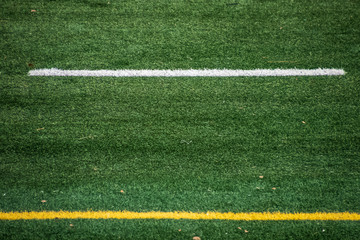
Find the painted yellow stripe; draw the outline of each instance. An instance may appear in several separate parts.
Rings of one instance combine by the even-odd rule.
[[[315,213],[294,213],[266,212],[234,213],[230,212],[226,213],[214,212],[201,213],[187,212],[141,212],[119,211],[86,211],[82,212],[76,211],[72,212],[68,211],[45,211],[41,212],[0,212],[0,220],[23,220],[46,219],[182,219],[205,220],[243,220],[247,221],[264,220],[271,220],[275,221],[286,220],[327,220],[342,221],[346,220],[351,221],[360,221],[360,213],[348,213],[350,212],[332,213],[319,212]]]

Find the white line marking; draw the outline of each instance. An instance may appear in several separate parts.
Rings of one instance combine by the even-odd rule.
[[[344,75],[345,71],[342,69],[270,69],[241,70],[219,69],[209,69],[197,70],[193,69],[185,70],[180,69],[178,70],[62,70],[60,69],[52,68],[50,69],[41,69],[29,71],[29,76],[71,76],[94,77],[245,77],[256,76],[260,77],[271,76],[321,76]]]

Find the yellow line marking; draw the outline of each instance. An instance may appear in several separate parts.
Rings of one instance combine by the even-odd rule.
[[[246,221],[265,220],[281,221],[284,220],[325,220],[342,221],[346,220],[351,221],[360,221],[360,213],[341,212],[337,213],[315,212],[317,213],[300,213],[260,212],[238,213],[234,213],[230,212],[226,213],[214,212],[201,213],[189,212],[142,212],[120,211],[86,211],[82,212],[76,211],[72,212],[68,211],[45,211],[41,212],[0,212],[0,220],[23,220],[46,219],[181,219],[204,220],[242,220]]]

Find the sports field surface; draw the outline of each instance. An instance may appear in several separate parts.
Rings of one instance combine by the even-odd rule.
[[[0,0],[0,239],[292,239],[356,239],[360,234],[360,0],[157,0]]]

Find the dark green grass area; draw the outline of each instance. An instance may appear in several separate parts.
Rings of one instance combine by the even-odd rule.
[[[203,240],[210,239],[275,239],[279,240],[300,239],[339,239],[352,240],[357,238],[360,233],[359,222],[313,221],[314,222],[299,221],[269,221],[252,222],[236,221],[202,221],[180,220],[56,220],[38,221],[34,220],[32,221],[4,221],[0,226],[0,236],[4,239],[86,239],[90,236],[94,239],[192,239],[196,236]]]
[[[2,73],[27,73],[27,63],[36,68],[95,69],[192,68],[237,68],[244,69],[285,67],[309,68],[330,67],[351,69],[360,66],[354,58],[358,58],[360,53],[359,30],[360,15],[359,2],[352,0],[335,1],[323,0],[319,1],[303,0],[299,1],[277,0],[265,1],[261,0],[217,1],[198,0],[152,1],[79,0],[75,1],[24,1],[16,0],[2,1],[0,32],[4,41],[0,43]]]
[[[95,78],[47,78],[14,77],[2,82],[2,146],[2,192],[1,210],[87,210],[135,210],[248,211],[358,211],[359,181],[359,125],[360,121],[358,89],[354,79],[350,77],[284,78],[199,78],[195,79],[179,78],[162,79],[154,78],[139,79]]]
[[[61,210],[198,211],[244,212],[251,211],[312,212],[359,212],[360,161],[360,3],[354,0],[284,1],[279,0],[199,1],[184,0],[168,1],[117,1],[113,0],[45,1],[0,0],[0,211]],[[258,239],[264,236],[275,239],[319,239],[323,238],[344,239],[359,231],[358,222],[248,222],[249,234],[237,236],[237,222],[201,221],[96,221],[74,220],[75,236],[68,226],[69,221],[1,221],[1,236],[16,238],[30,238],[32,229],[37,229],[38,238],[114,237],[112,229],[124,238],[168,238],[191,238],[194,225],[203,238],[224,238],[228,228],[230,239],[244,237]],[[65,69],[130,69],[225,68],[233,69],[276,68],[344,68],[346,76],[329,77],[211,78],[122,78],[30,77],[26,74],[32,69],[53,67]],[[190,226],[183,236],[176,230],[181,224]],[[258,229],[254,236],[252,229]]]

